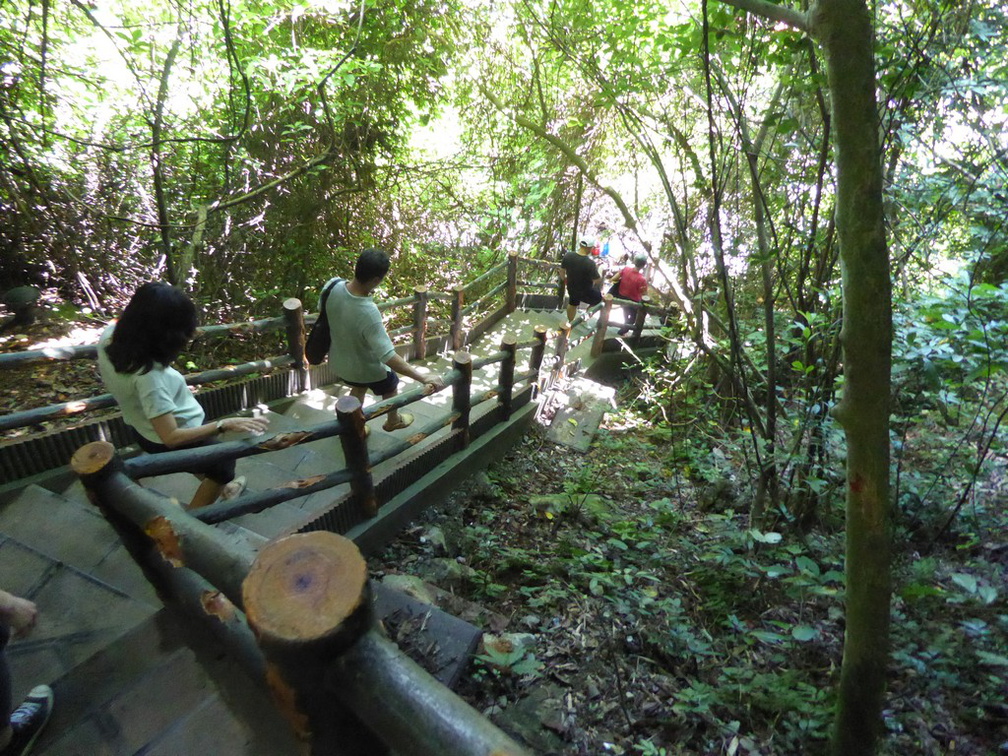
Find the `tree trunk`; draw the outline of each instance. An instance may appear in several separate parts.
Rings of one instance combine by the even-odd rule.
[[[823,47],[831,96],[837,181],[836,225],[840,248],[843,301],[843,397],[833,414],[845,431],[847,449],[846,631],[836,718],[831,743],[833,756],[873,755],[881,727],[881,713],[888,657],[891,585],[891,511],[889,503],[889,430],[892,327],[891,281],[883,218],[881,153],[879,143],[871,19],[864,0],[820,0],[808,15],[767,0],[722,0],[728,4],[780,21],[810,33]]]
[[[891,512],[889,502],[889,437],[891,345],[891,283],[883,220],[882,181],[871,20],[864,0],[821,0],[811,15],[811,25],[824,50],[832,103],[837,171],[837,227],[840,246],[843,298],[843,397],[833,414],[845,430],[847,454],[846,632],[836,722],[830,747],[836,756],[873,755],[881,726],[881,713],[888,653],[890,609]]]

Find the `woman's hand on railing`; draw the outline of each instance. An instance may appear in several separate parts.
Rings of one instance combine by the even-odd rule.
[[[246,418],[240,417],[224,418],[216,423],[219,432],[242,432],[260,435],[266,431],[269,425],[268,419],[260,417]]]

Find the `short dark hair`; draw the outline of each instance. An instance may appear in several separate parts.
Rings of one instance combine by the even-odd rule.
[[[195,332],[197,325],[196,307],[186,293],[178,288],[162,282],[150,282],[142,285],[135,293],[115,325],[110,343],[106,347],[106,352],[116,372],[145,374],[150,371],[156,363],[167,366],[176,359]]]
[[[383,278],[388,272],[390,268],[389,256],[383,251],[376,248],[370,248],[363,251],[356,262],[354,275],[357,280],[361,282],[371,281],[377,278]]]

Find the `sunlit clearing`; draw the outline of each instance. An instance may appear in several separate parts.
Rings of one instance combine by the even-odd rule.
[[[99,336],[106,326],[101,325],[93,327],[79,326],[71,329],[66,335],[42,340],[31,345],[27,349],[34,350],[56,349],[62,347],[91,345],[97,343]]]

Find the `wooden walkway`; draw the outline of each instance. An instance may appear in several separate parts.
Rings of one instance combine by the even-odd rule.
[[[41,608],[38,629],[27,639],[13,642],[8,651],[18,698],[39,681],[53,684],[57,698],[54,715],[35,752],[53,754],[294,754],[298,746],[269,700],[203,629],[193,628],[163,603],[103,517],[89,504],[80,482],[60,483],[57,477],[51,488],[30,484],[0,503],[0,569],[6,590],[32,598]],[[379,548],[421,509],[464,484],[464,477],[503,455],[529,424],[536,408],[532,403],[465,453],[468,464],[458,468],[451,459],[432,465],[420,482],[400,494],[380,514],[388,525],[355,534],[365,554]],[[249,490],[262,490],[344,467],[343,451],[337,437],[237,460],[238,473],[247,477]],[[320,514],[347,493],[346,485],[288,501],[260,513],[246,515],[218,526],[252,544],[312,527]],[[449,684],[459,675],[480,634],[476,628],[434,610],[424,629],[434,638],[427,646],[441,653],[442,680]],[[333,386],[315,389],[266,411],[273,432],[299,430],[334,419],[334,404],[345,388]],[[538,324],[554,330],[566,322],[562,312],[518,312],[509,315],[477,344],[463,346],[477,358],[498,351],[505,335],[527,341]],[[188,474],[170,474],[140,481],[146,486],[183,502],[191,497],[197,481]],[[418,426],[451,412],[451,391],[442,391],[408,407]],[[433,609],[379,587],[380,612],[425,612]],[[376,479],[417,458],[439,437],[436,433],[406,454],[375,466]],[[370,423],[369,449],[383,450],[411,431],[385,432],[378,418]],[[498,382],[498,365],[473,372],[473,393],[492,390]],[[424,362],[436,374],[452,369],[450,355],[439,355]],[[571,351],[567,359],[588,359],[589,342]],[[414,388],[406,379],[401,390]]]

